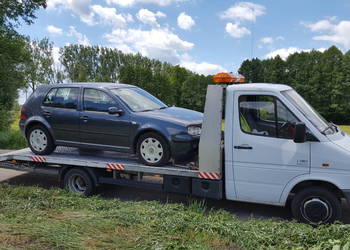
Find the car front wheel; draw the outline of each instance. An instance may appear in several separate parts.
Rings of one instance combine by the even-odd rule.
[[[170,149],[168,144],[162,136],[158,134],[153,132],[149,132],[144,134],[139,137],[137,145],[137,155],[140,161],[147,165],[154,166],[159,166],[164,165],[168,163],[170,158]]]

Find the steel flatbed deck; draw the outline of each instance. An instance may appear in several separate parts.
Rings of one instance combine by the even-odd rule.
[[[199,173],[198,170],[194,170],[182,165],[170,165],[159,167],[155,167],[144,165],[138,162],[136,157],[134,155],[107,151],[103,151],[96,153],[93,152],[83,153],[76,148],[66,147],[58,147],[53,154],[41,156],[33,154],[29,148],[27,148],[20,150],[14,151],[0,155],[0,161],[15,161],[29,163],[37,163],[41,165],[50,165],[50,167],[60,167],[65,165],[92,168],[97,168],[117,170],[121,172],[125,171],[130,172],[139,172],[151,174],[170,175],[174,175],[188,177],[199,177]]]

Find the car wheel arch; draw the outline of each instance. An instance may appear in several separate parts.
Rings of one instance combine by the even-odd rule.
[[[24,133],[26,137],[28,132],[32,127],[39,125],[39,126],[43,126],[49,131],[51,136],[53,137],[51,138],[55,138],[53,136],[50,128],[42,122],[37,120],[31,120],[33,121],[29,121],[28,124],[26,124]]]

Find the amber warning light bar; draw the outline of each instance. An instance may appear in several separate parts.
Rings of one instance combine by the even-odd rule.
[[[215,75],[214,74],[213,81],[215,83],[242,83],[246,82],[246,80],[244,76],[240,74],[223,73],[219,73]]]

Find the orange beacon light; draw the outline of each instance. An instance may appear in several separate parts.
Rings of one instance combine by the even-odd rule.
[[[221,73],[220,73],[219,73],[213,76],[213,82],[216,83],[244,83],[246,80],[244,76],[240,74]]]

